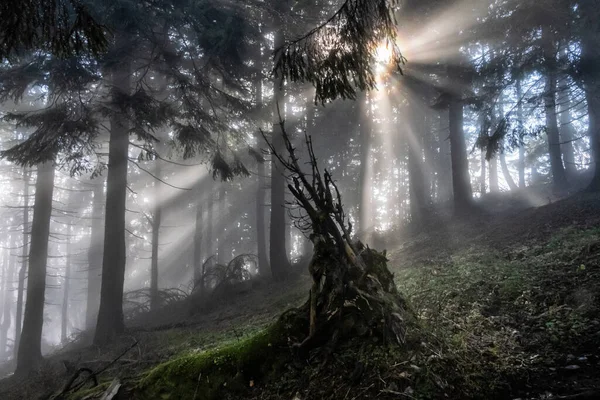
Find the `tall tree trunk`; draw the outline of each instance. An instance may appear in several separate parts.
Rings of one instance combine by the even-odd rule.
[[[159,190],[155,186],[154,210],[151,219],[152,232],[151,249],[151,271],[150,294],[150,304],[151,310],[156,310],[159,306],[159,293],[158,289],[159,267],[159,254],[160,232],[162,213],[161,198],[160,200]],[[160,160],[155,160],[155,176],[160,177],[161,173]],[[155,181],[156,186],[160,185],[160,182]]]
[[[449,122],[452,172],[453,196],[455,213],[459,215],[466,215],[473,206],[472,199],[472,189],[470,179],[466,146],[463,127],[463,103],[461,99],[455,96],[451,96],[449,106]]]
[[[482,149],[480,156],[480,160],[481,166],[479,183],[480,185],[480,191],[481,195],[485,195],[487,186],[486,183],[486,151]]]
[[[495,155],[488,161],[489,169],[489,185],[491,193],[496,193],[500,191],[499,185],[498,168],[497,156]]]
[[[218,238],[217,259],[219,263],[227,263],[230,261],[231,251],[228,255],[228,249],[227,242],[229,233],[228,226],[229,222],[227,216],[228,216],[227,197],[225,182],[219,182],[219,190],[218,205],[219,203],[218,222],[219,230],[221,233]]]
[[[483,196],[486,192],[487,187],[486,180],[486,167],[487,163],[486,158],[486,149],[482,149],[480,153],[480,165],[481,163],[479,182],[480,190],[480,194]],[[484,111],[479,116],[480,131],[480,135],[488,135],[486,120]]]
[[[497,154],[493,154],[488,162],[489,170],[489,183],[490,193],[498,193],[500,190],[499,184],[498,167],[498,158]],[[493,106],[491,112],[490,119],[491,123],[491,127],[493,130],[497,129],[498,123],[498,119],[496,113],[496,108],[497,107]]]
[[[6,251],[5,269],[5,273],[3,277],[3,300],[2,321],[0,325],[0,359],[5,359],[7,354],[7,344],[8,334],[12,321],[11,311],[13,303],[13,286],[15,267],[15,257],[10,253],[16,246],[16,234],[10,234],[10,250]]]
[[[422,150],[419,144],[419,140],[425,133],[425,116],[423,112],[413,109],[411,112],[413,116],[412,124],[413,128],[409,133],[407,138],[408,146],[408,161],[409,183],[410,210],[411,214],[411,222],[417,225],[422,223],[425,215],[425,208],[428,203],[427,194],[425,184],[425,176],[423,162]]]
[[[439,116],[438,140],[439,144],[439,157],[437,165],[437,171],[438,201],[443,202],[450,201],[452,198],[452,169],[451,154],[449,132],[449,127],[448,112],[442,112]]]
[[[64,281],[63,290],[63,297],[61,319],[61,342],[66,343],[68,336],[69,308],[70,285],[71,275],[71,225],[68,228],[66,239],[66,261]]]
[[[517,190],[518,188],[515,182],[510,173],[506,160],[506,156],[504,152],[504,143],[502,143],[501,150],[499,154],[499,158],[502,171],[510,190],[513,191]],[[504,109],[504,105],[502,95],[501,100],[499,107],[500,118],[504,119],[505,112]]]
[[[24,198],[23,219],[22,250],[21,261],[18,277],[18,283],[17,300],[15,322],[15,334],[14,357],[15,359],[17,356],[21,336],[22,324],[23,300],[24,296],[26,271],[29,264],[29,237],[30,233],[29,220],[29,184],[31,171],[25,167],[23,176],[24,186],[23,194]]]
[[[286,185],[283,166],[274,156],[271,159],[271,210],[269,250],[270,256],[270,264],[272,275],[275,280],[280,280],[284,279],[291,267],[288,257],[286,230],[285,205],[285,189]],[[285,95],[283,86],[284,82],[282,78],[277,78],[274,83],[275,101],[274,107],[272,141],[275,150],[280,151],[284,151],[284,143],[279,124],[279,116],[277,112],[277,105],[282,114],[285,112]],[[275,48],[282,46],[284,42],[283,28],[279,24],[279,30],[275,32]],[[280,116],[284,119],[284,115]]]
[[[194,231],[194,260],[193,264],[194,268],[194,284],[199,287],[202,295],[205,287],[204,280],[204,271],[202,268],[203,264],[202,255],[203,214],[202,200],[199,192],[197,196],[198,202],[196,205],[195,230]]]
[[[209,176],[208,187],[206,191],[207,195],[206,205],[207,209],[206,226],[205,252],[207,258],[214,255],[213,234],[213,230],[214,218],[213,214],[214,200],[214,195],[213,191],[214,185],[214,181]]]
[[[592,156],[592,162],[591,169],[593,173],[593,177],[588,187],[589,191],[597,192],[600,191],[600,70],[597,68],[600,63],[600,27],[597,22],[598,16],[598,8],[597,1],[593,0],[580,0],[580,6],[586,28],[581,38],[581,64],[583,80],[585,89],[588,108],[588,133],[590,140]]]
[[[359,202],[359,213],[357,227],[357,232],[360,239],[364,242],[369,242],[369,236],[372,230],[371,201],[371,183],[369,179],[372,169],[371,159],[370,155],[371,151],[371,146],[372,124],[370,108],[370,101],[366,93],[359,98],[358,111],[360,114],[360,167],[358,180]]]
[[[124,331],[123,300],[123,293],[126,259],[125,232],[125,222],[127,187],[128,150],[129,146],[129,122],[126,114],[115,111],[111,114],[110,119],[109,163],[108,167],[105,222],[105,229],[100,303],[94,343],[99,346],[108,343]],[[130,95],[131,77],[131,61],[125,60],[113,67],[111,76],[114,95],[113,98],[118,98],[119,93],[126,96]],[[117,43],[125,41],[125,37],[118,37]],[[124,36],[123,32],[116,34],[120,36]]]
[[[54,186],[54,166],[50,161],[39,166],[36,179],[36,186],[34,209],[31,234],[31,244],[29,256],[29,267],[27,277],[27,291],[22,331],[17,356],[17,365],[15,374],[22,376],[34,371],[42,360],[41,347],[46,280],[46,270],[48,251],[48,242],[52,209],[52,202]]]
[[[542,30],[542,37],[544,57],[545,73],[546,80],[544,94],[544,101],[546,124],[546,129],[548,140],[550,161],[554,187],[560,190],[565,189],[567,185],[566,173],[562,161],[562,157],[560,145],[560,138],[557,119],[556,97],[557,87],[557,78],[556,45],[554,35],[549,28],[544,27]]]
[[[504,152],[501,152],[499,155],[501,167],[503,174],[508,185],[511,191],[514,191],[518,189],[518,188],[515,182],[510,173],[510,171],[507,164],[506,159]]]
[[[92,219],[90,241],[88,252],[87,289],[86,314],[86,329],[91,330],[95,329],[98,316],[100,297],[101,278],[103,254],[104,221],[103,219],[104,179],[97,178],[93,190]]]
[[[269,262],[269,257],[267,253],[265,214],[266,176],[265,161],[262,154],[257,155],[257,176],[256,199],[256,236],[258,263],[258,273],[263,276],[267,275],[270,269]],[[262,123],[264,117],[265,107],[263,96],[263,80],[264,58],[262,51],[261,43],[260,42],[257,51],[257,65],[259,66],[254,83],[254,95],[260,122]],[[256,137],[258,145],[258,151],[261,152],[262,136],[257,133]]]
[[[519,146],[518,172],[519,178],[519,187],[524,189],[526,185],[525,180],[525,148],[523,140],[525,135],[524,128],[523,101],[522,87],[521,78],[519,77],[516,83],[517,99],[518,103],[517,106],[517,123],[520,141]]]
[[[560,132],[561,150],[566,174],[568,179],[572,179],[576,176],[577,171],[574,146],[575,134],[572,122],[571,108],[572,106],[567,79],[566,76],[559,79],[558,90],[558,99],[560,114]]]
[[[265,188],[266,184],[265,179],[266,170],[264,161],[259,161],[258,164],[256,198],[256,218],[258,267],[259,273],[264,276],[269,269],[269,262],[267,254],[266,232],[265,219]]]

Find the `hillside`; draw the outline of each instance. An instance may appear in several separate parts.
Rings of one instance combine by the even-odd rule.
[[[88,347],[86,334],[48,358],[44,370],[36,378],[17,382],[12,376],[0,382],[0,399],[28,399],[47,398],[64,391],[72,399],[99,399],[115,379],[123,385],[117,398],[207,399],[230,398],[281,399],[454,398],[542,399],[547,398],[597,398],[600,388],[600,233],[600,198],[596,195],[576,195],[562,200],[551,199],[539,207],[516,206],[510,198],[499,199],[507,205],[501,213],[480,212],[467,221],[446,221],[412,233],[389,232],[383,237],[394,279],[419,319],[419,326],[411,329],[405,348],[387,351],[378,343],[339,347],[327,363],[300,363],[293,358],[279,366],[276,359],[266,373],[256,359],[270,356],[254,352],[270,334],[268,328],[284,310],[306,301],[309,283],[305,274],[278,285],[261,281],[213,301],[200,309],[184,301],[158,313],[145,315],[130,326],[126,335],[110,348]],[[74,388],[88,372],[75,373],[83,367],[97,373],[98,387],[91,378],[78,390],[64,390],[71,377],[79,376],[69,385]],[[248,379],[247,371],[235,371],[250,363],[263,372],[252,372],[257,379]]]

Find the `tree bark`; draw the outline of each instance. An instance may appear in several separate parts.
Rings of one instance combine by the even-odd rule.
[[[206,225],[206,229],[205,250],[206,258],[213,256],[214,247],[213,246],[213,233],[214,215],[213,217],[214,197],[213,189],[214,187],[214,181],[209,176],[208,186],[206,191],[207,195],[206,205],[207,209]]]
[[[452,169],[451,154],[449,134],[449,127],[448,112],[441,112],[439,118],[438,138],[439,146],[439,157],[437,165],[437,171],[438,201],[443,202],[450,201],[452,198]]]
[[[410,210],[411,214],[411,222],[417,225],[421,224],[425,215],[425,208],[428,203],[428,198],[425,183],[426,183],[424,169],[422,151],[418,141],[425,133],[425,115],[421,111],[412,109],[411,112],[413,116],[412,124],[413,128],[406,137],[408,144],[408,161],[409,183]]]
[[[221,233],[218,238],[217,259],[219,263],[224,264],[228,263],[231,259],[231,252],[227,244],[229,232],[228,225],[229,222],[227,216],[228,216],[227,195],[225,183],[220,181],[219,186],[219,200],[218,198],[219,206],[218,219]]]
[[[114,110],[110,117],[110,129],[109,160],[107,182],[104,246],[103,255],[101,293],[98,319],[94,341],[95,345],[103,345],[108,343],[124,331],[123,300],[123,293],[126,259],[125,232],[125,220],[127,189],[127,178],[129,135],[129,123],[127,115]],[[112,87],[115,94],[129,95],[131,83],[131,63],[127,59],[112,68]],[[126,38],[117,37],[117,42],[126,40]]]
[[[23,376],[37,369],[42,359],[41,346],[46,280],[46,270],[48,251],[48,242],[52,209],[52,202],[54,186],[54,166],[49,162],[39,166],[36,179],[36,186],[34,209],[31,234],[31,244],[29,256],[29,267],[27,279],[27,292],[22,330],[17,357],[16,375]]]
[[[197,196],[198,202],[196,206],[195,229],[194,234],[194,285],[200,287],[200,294],[203,294],[204,288],[204,272],[202,268],[203,264],[202,255],[203,212],[202,200],[199,192]]]
[[[23,172],[24,187],[23,194],[24,198],[23,223],[21,265],[18,276],[18,283],[17,300],[15,322],[15,343],[13,351],[14,357],[16,360],[21,336],[22,324],[23,301],[25,288],[25,281],[26,271],[28,267],[29,247],[29,194],[30,170],[25,168]]]
[[[522,87],[521,78],[519,77],[516,83],[517,99],[518,103],[517,106],[517,120],[520,143],[519,144],[518,174],[519,176],[519,187],[524,189],[526,185],[525,180],[525,149],[523,140],[525,135],[524,129],[523,100]]]
[[[369,178],[372,167],[370,154],[371,150],[372,120],[370,119],[371,115],[369,111],[370,103],[366,94],[358,99],[359,103],[358,108],[360,115],[360,139],[360,167],[358,180],[359,200],[359,213],[357,227],[358,236],[365,242],[369,242],[369,235],[372,229],[372,216],[370,215],[371,209],[371,188]]]
[[[507,164],[505,155],[502,151],[499,156],[500,160],[501,168],[506,181],[511,191],[517,190],[518,188],[515,182],[510,173],[510,171]]]
[[[271,209],[269,250],[270,256],[270,265],[273,278],[277,281],[284,279],[287,275],[291,267],[288,257],[286,230],[285,205],[285,184],[284,169],[276,157],[272,157],[271,164]],[[279,123],[279,116],[276,110],[278,105],[282,114],[285,112],[285,95],[283,85],[284,82],[280,77],[274,81],[275,102],[274,107],[272,141],[274,148],[279,151],[284,149],[284,143]],[[275,49],[284,44],[284,35],[280,25],[279,30],[275,32]],[[284,119],[284,115],[280,116]]]
[[[257,244],[258,266],[259,274],[266,275],[269,268],[269,262],[267,254],[266,232],[265,219],[265,186],[266,184],[265,179],[266,171],[264,162],[258,162],[256,198],[256,226]]]
[[[553,33],[545,26],[542,30],[542,37],[544,58],[545,74],[546,80],[544,94],[544,103],[546,123],[546,129],[548,140],[550,161],[554,187],[559,190],[565,189],[567,185],[566,173],[562,161],[562,157],[560,145],[560,138],[557,119],[556,97],[557,85],[556,45]]]
[[[497,156],[494,155],[488,162],[489,170],[489,181],[490,193],[498,193],[500,190],[499,184]]]
[[[104,180],[99,178],[94,185],[93,191],[92,218],[90,242],[88,253],[87,288],[86,315],[86,329],[91,330],[95,329],[98,315],[100,296],[101,278],[103,252],[103,247],[104,225],[103,216]]]
[[[466,215],[472,207],[472,190],[469,172],[466,146],[463,127],[463,103],[461,99],[456,96],[451,96],[449,107],[449,117],[450,139],[452,170],[453,196],[455,213],[458,215]]]
[[[500,190],[499,184],[498,167],[498,158],[497,154],[493,154],[488,162],[489,170],[489,185],[490,193],[498,193]],[[496,113],[496,108],[494,105],[490,113],[490,117],[491,125],[492,129],[496,129],[498,125],[498,119]]]
[[[11,313],[13,302],[13,286],[15,267],[15,257],[10,253],[16,246],[16,234],[10,234],[10,250],[6,251],[5,262],[5,273],[3,277],[3,298],[2,321],[0,325],[0,359],[5,359],[7,354],[7,344],[8,334],[12,321]]]
[[[480,191],[481,195],[485,195],[487,187],[486,182],[486,151],[482,149],[480,156],[481,167],[480,174],[479,185],[480,183]]]
[[[151,267],[150,302],[150,306],[151,310],[156,310],[159,306],[159,292],[158,288],[159,270],[159,260],[160,226],[161,228],[162,211],[161,200],[159,195],[159,191],[155,186],[154,211],[151,220],[152,231],[151,250]],[[155,176],[160,177],[161,173],[160,164],[160,160],[155,160]],[[160,182],[156,181],[153,183],[157,186],[161,184]]]
[[[71,225],[68,228],[66,239],[66,260],[64,281],[63,290],[63,297],[61,317],[61,342],[66,343],[68,336],[69,307],[70,288],[71,272],[71,237],[70,239],[71,231]]]
[[[573,179],[577,173],[577,168],[575,158],[574,142],[575,138],[575,134],[572,121],[571,109],[572,105],[566,76],[559,80],[558,89],[558,99],[560,114],[560,144],[567,179]]]
[[[590,139],[592,158],[592,164],[590,167],[593,173],[593,177],[588,187],[588,191],[600,192],[600,71],[597,66],[600,65],[600,27],[597,22],[598,12],[597,2],[593,0],[580,0],[581,13],[584,17],[585,30],[581,38],[581,65],[583,81],[585,89],[588,108],[588,135]]]

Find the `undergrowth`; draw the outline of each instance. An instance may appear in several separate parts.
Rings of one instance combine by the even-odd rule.
[[[474,246],[448,255],[446,262],[440,264],[416,263],[396,272],[397,284],[419,316],[424,330],[435,344],[424,368],[448,380],[445,394],[457,398],[492,398],[551,389],[559,381],[565,390],[563,376],[570,371],[593,370],[600,337],[600,322],[598,317],[600,286],[600,229],[580,230],[571,228],[562,230],[545,243],[529,243],[500,250],[491,247]],[[430,398],[431,393],[422,393],[422,398]]]

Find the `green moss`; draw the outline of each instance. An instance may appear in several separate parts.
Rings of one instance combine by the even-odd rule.
[[[94,387],[83,389],[71,394],[66,398],[69,400],[77,400],[89,398],[98,398],[107,390],[111,383],[110,381],[106,382],[103,382]]]
[[[229,392],[243,392],[248,390],[255,380],[264,379],[278,369],[288,358],[289,353],[285,341],[284,324],[280,321],[263,331],[247,339],[232,343],[217,349],[196,354],[190,354],[157,366],[144,377],[138,386],[136,392],[136,398],[143,399],[167,399],[171,400],[186,399],[208,400],[221,398],[221,392],[225,389]]]

